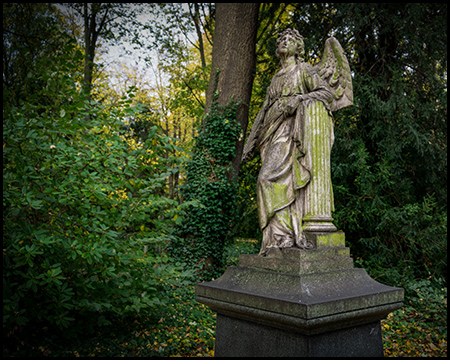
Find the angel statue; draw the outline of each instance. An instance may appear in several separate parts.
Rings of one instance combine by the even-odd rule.
[[[273,78],[267,92],[264,103],[255,120],[243,152],[242,161],[246,161],[252,157],[256,147],[260,150],[262,164],[257,183],[257,200],[260,226],[264,235],[259,256],[264,256],[271,247],[282,248],[296,247],[304,249],[312,248],[312,244],[306,239],[305,232],[327,232],[336,231],[331,214],[334,209],[333,193],[331,181],[330,154],[334,140],[332,112],[353,104],[353,94],[350,68],[347,59],[339,42],[333,37],[327,39],[321,61],[314,66],[304,62],[304,45],[303,38],[296,29],[288,29],[279,34],[276,46],[276,54],[280,61],[281,68]]]

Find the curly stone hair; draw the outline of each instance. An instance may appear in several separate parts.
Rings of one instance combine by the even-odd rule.
[[[280,56],[278,52],[278,46],[285,36],[289,35],[293,37],[296,40],[297,44],[297,51],[295,55],[296,57],[297,62],[299,61],[303,61],[305,52],[304,47],[303,37],[296,29],[292,29],[288,28],[279,34],[276,44],[277,48],[276,55],[279,59],[281,57]]]

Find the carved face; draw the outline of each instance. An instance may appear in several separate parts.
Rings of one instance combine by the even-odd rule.
[[[295,39],[290,35],[285,35],[282,39],[277,45],[277,50],[278,54],[286,56],[294,56],[297,50],[297,43]]]
[[[294,56],[298,57],[302,57],[304,50],[304,45],[302,40],[295,38],[292,34],[286,33],[281,38],[277,39],[277,45],[276,54],[278,58]]]

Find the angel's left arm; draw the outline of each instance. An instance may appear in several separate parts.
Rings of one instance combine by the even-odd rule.
[[[310,100],[319,101],[323,102],[328,109],[333,99],[333,95],[328,85],[319,75],[309,64],[304,64],[306,65],[303,72],[303,82],[306,89],[307,93],[303,95],[303,101]]]

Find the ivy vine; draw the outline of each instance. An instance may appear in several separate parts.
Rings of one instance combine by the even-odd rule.
[[[235,155],[236,141],[241,134],[241,128],[236,119],[236,115],[238,102],[231,99],[227,106],[219,106],[218,101],[218,94],[216,90],[210,110],[204,118],[195,141],[192,157],[187,164],[187,176],[186,181],[181,190],[184,201],[198,201],[200,206],[190,208],[189,215],[178,228],[178,238],[169,244],[169,250],[173,257],[184,262],[191,268],[196,269],[200,280],[209,280],[223,274],[223,256],[225,244],[233,235],[233,225],[237,212],[238,183],[233,175],[232,161]]]

